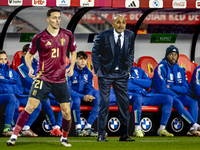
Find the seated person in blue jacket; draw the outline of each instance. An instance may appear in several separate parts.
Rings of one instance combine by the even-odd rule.
[[[5,51],[4,50],[0,50],[0,105],[6,105],[5,116],[5,121],[3,133],[4,136],[8,136],[12,135],[11,124],[14,114],[16,103],[16,98],[14,94],[13,87],[9,84],[14,83],[14,79],[12,78],[13,76],[12,72],[14,72],[14,70],[9,68],[9,64],[7,62],[7,55]],[[8,71],[5,71],[6,70]],[[2,123],[2,120],[1,121]]]
[[[179,66],[177,62],[177,61],[179,57],[179,53],[178,48],[172,45],[166,49],[166,51],[165,58],[161,61],[155,69],[154,71],[153,84],[151,91],[153,93],[159,93],[172,96],[173,98],[173,106],[178,112],[180,116],[188,122],[191,126],[190,131],[186,134],[189,135],[193,135],[200,136],[200,127],[198,123],[197,125],[198,111],[198,101],[188,96],[187,95],[189,90],[189,86],[187,78],[185,71],[185,69]],[[185,106],[189,108],[189,112],[183,107]]]
[[[128,92],[130,102],[133,102],[133,110],[135,126],[135,130],[133,134],[134,136],[138,137],[142,137],[144,136],[144,132],[142,132],[140,124],[142,109],[142,105],[147,106],[157,106],[162,105],[162,115],[159,129],[158,130],[158,134],[161,136],[170,136],[170,137],[174,136],[174,135],[170,133],[165,129],[170,116],[173,102],[173,98],[172,97],[168,95],[160,94],[148,93],[147,90],[151,87],[152,81],[145,72],[145,71],[137,67],[133,67],[130,73],[128,82],[128,86],[129,94]],[[112,88],[111,95],[111,104],[113,103],[113,99],[115,99],[113,90]]]
[[[14,123],[16,123],[19,113],[19,105],[20,103],[24,103],[24,98],[28,99],[27,98],[27,96],[22,94],[24,94],[24,89],[23,87],[18,73],[12,69],[6,64],[3,68],[2,66],[2,79],[4,76],[4,78],[9,80],[9,85],[6,85],[8,88],[9,86],[11,87],[9,92],[14,96],[15,96],[16,100],[15,108],[13,109],[14,111],[14,118],[11,119],[14,119]],[[27,126],[31,126],[35,119],[33,118],[37,118],[38,115],[40,111],[41,107],[40,105],[38,108],[38,113],[34,112],[36,113],[34,114],[30,117],[29,118],[26,124]],[[38,135],[34,133],[29,129],[23,129],[25,130],[19,134],[21,135],[19,136],[27,136],[25,135],[24,135],[24,131],[27,132],[32,136],[36,136]],[[5,58],[3,59],[7,59],[7,55],[5,51],[1,51],[2,54],[5,54],[2,57],[4,56]],[[5,86],[5,84],[3,85]]]
[[[81,51],[77,52],[77,58],[76,63],[74,68],[74,72],[73,76],[69,77],[68,78],[68,86],[72,101],[72,109],[74,117],[75,123],[76,132],[77,136],[88,136],[86,135],[93,136],[97,136],[97,133],[93,132],[91,128],[93,123],[97,117],[98,115],[99,98],[98,91],[94,89],[93,84],[93,76],[92,72],[88,69],[86,65],[88,56],[84,51]],[[82,131],[81,127],[80,112],[80,107],[81,103],[83,105],[92,105],[92,109],[89,118],[87,119],[87,123]]]
[[[23,94],[25,91],[23,86],[22,85],[19,74],[15,71],[13,69],[9,68],[8,64],[6,64],[1,68],[2,74],[1,72],[2,78],[1,76],[2,80],[4,78],[9,80],[9,81],[8,85],[4,84],[4,86],[11,87],[11,88],[9,91],[9,93],[13,95],[15,97],[16,101],[15,108],[11,110],[14,110],[14,116],[12,115],[10,116],[14,121],[12,125],[16,125],[15,124],[18,118],[19,114],[19,108],[20,104],[23,106],[25,106],[28,99],[28,96]],[[33,115],[30,116],[26,123],[26,127],[25,128],[24,127],[22,132],[20,132],[20,136],[39,136],[30,130],[30,127],[35,120],[39,114],[41,109],[41,105],[39,105],[37,109],[34,111]],[[1,51],[2,55],[2,57],[6,57],[3,59],[7,59],[7,55],[5,51]],[[8,133],[11,133],[12,135],[12,130]]]
[[[189,93],[188,95],[192,97],[197,100],[198,100],[198,103],[200,103],[200,65],[198,66],[197,66],[193,72],[192,77],[190,83],[190,88]]]
[[[43,109],[44,109],[47,114],[47,117],[46,115],[49,125],[51,126],[52,130],[50,133],[50,135],[55,136],[62,136],[62,131],[61,133],[60,128],[62,125],[62,115],[61,110],[59,113],[57,121],[56,121],[53,110],[52,111],[51,105],[55,106],[59,106],[58,102],[54,100],[56,99],[55,98],[51,93],[50,96],[50,100],[48,97],[46,101],[42,102]],[[22,64],[19,66],[18,67],[16,71],[20,74],[21,81],[27,95],[29,94],[29,91],[31,87],[34,80],[28,75],[29,71],[28,68],[25,63],[24,57],[22,57],[21,60],[22,60]],[[37,71],[38,61],[34,58],[33,57],[32,63],[32,67],[34,70],[34,75],[36,75]],[[27,52],[30,44],[26,44],[23,48],[23,52]],[[28,100],[27,98],[23,100],[25,101],[25,106]],[[28,127],[25,125],[23,128],[30,128],[30,126]],[[22,129],[22,133],[24,132]],[[35,120],[37,118],[36,116]],[[23,133],[26,134],[26,133],[27,132]],[[39,111],[40,113],[40,110]]]
[[[27,52],[29,48],[30,44],[27,44],[23,46],[22,51],[21,64],[24,63],[25,65],[25,59],[24,59]]]

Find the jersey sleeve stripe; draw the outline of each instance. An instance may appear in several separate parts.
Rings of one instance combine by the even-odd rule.
[[[25,73],[22,71],[21,66],[25,65],[23,64],[21,64],[18,68],[18,70],[21,76],[24,78],[26,77]]]
[[[160,64],[157,69],[157,71],[159,75],[159,77],[163,80],[164,80],[161,74],[161,67],[163,67],[163,64]]]
[[[200,85],[200,81],[199,76],[200,72],[200,68],[196,70],[196,76],[195,74],[196,78],[196,84],[199,85]]]

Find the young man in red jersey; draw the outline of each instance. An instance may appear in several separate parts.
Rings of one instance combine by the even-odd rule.
[[[59,10],[55,9],[50,9],[47,13],[47,21],[49,24],[45,30],[34,36],[29,49],[25,57],[26,64],[29,69],[29,76],[35,79],[32,85],[29,95],[29,99],[24,111],[22,111],[19,117],[13,133],[9,140],[7,142],[8,146],[14,145],[17,139],[17,136],[26,122],[29,116],[33,111],[39,105],[40,101],[44,100],[51,92],[57,101],[59,102],[63,116],[62,126],[62,130],[61,145],[68,147],[72,146],[67,142],[67,137],[71,127],[71,115],[70,104],[71,100],[66,80],[66,72],[69,77],[73,75],[73,71],[76,58],[76,51],[75,53],[76,45],[73,35],[69,30],[66,30],[59,27],[61,19],[61,14]],[[39,63],[36,77],[33,75],[34,71],[31,64],[31,59],[32,61],[34,55],[38,50],[39,56]],[[71,61],[71,65],[66,71],[66,55],[68,50],[71,52],[72,59]]]

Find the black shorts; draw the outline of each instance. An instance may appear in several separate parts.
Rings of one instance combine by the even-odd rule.
[[[68,88],[67,82],[59,83],[51,83],[40,79],[36,79],[33,83],[31,88],[30,90],[29,97],[32,97],[37,99],[41,101],[46,101],[49,95],[49,93],[52,93],[56,100],[60,103],[71,102],[71,99],[70,94]]]

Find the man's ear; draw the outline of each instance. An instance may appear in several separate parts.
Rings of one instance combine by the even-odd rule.
[[[112,27],[114,28],[114,23],[112,23]]]

